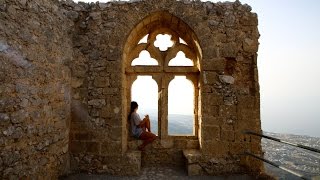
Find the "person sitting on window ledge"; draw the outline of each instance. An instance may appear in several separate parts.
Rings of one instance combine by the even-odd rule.
[[[137,138],[143,140],[143,144],[138,147],[139,150],[144,151],[144,149],[146,145],[151,143],[155,140],[157,136],[151,132],[150,121],[149,117],[147,114],[143,120],[141,120],[139,114],[137,113],[138,107],[138,103],[134,101],[131,102],[130,112],[128,118],[131,127],[132,135]]]

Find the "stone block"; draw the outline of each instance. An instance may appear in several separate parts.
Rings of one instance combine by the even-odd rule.
[[[160,139],[160,144],[162,148],[170,148],[174,147],[174,140],[172,139],[162,139],[161,141]]]
[[[100,143],[96,142],[85,142],[86,149],[86,153],[99,154],[100,152]]]
[[[136,139],[128,141],[128,150],[137,150],[139,145],[140,145],[144,142],[141,140]]]
[[[243,45],[243,50],[249,53],[254,53],[258,51],[258,41],[248,38],[246,38],[245,40],[244,38]]]
[[[259,142],[251,142],[250,145],[250,151],[255,154],[262,154],[262,152],[261,143]]]
[[[210,59],[217,58],[218,56],[218,50],[216,46],[208,46],[210,47],[205,47],[203,50],[203,59]]]
[[[10,119],[9,115],[5,113],[0,113],[0,121],[1,123],[6,122],[8,122]]]
[[[233,42],[229,42],[231,43],[223,43],[220,48],[219,51],[220,53],[220,57],[231,58],[236,58],[237,54],[239,50],[237,44]]]
[[[243,109],[238,109],[237,112],[237,116],[238,118],[244,120],[242,121],[249,124],[252,123],[255,123],[255,120],[260,118],[260,114],[259,110],[252,109],[246,108],[241,108]],[[254,124],[251,124],[252,125]]]
[[[234,131],[233,131],[222,129],[221,132],[221,140],[224,141],[231,141],[231,142],[235,141],[235,135]]]
[[[211,140],[219,140],[220,138],[220,127],[218,126],[214,126],[202,125],[200,132],[201,130],[201,136],[204,141]]]
[[[209,115],[207,116],[202,116],[202,124],[209,125],[214,125],[218,126],[222,124],[222,119],[218,117]]]
[[[94,81],[94,86],[97,87],[106,87],[110,85],[109,78],[105,77],[96,77]]]
[[[94,106],[97,107],[101,107],[105,105],[106,105],[106,103],[105,99],[93,99],[88,101],[88,105]]]
[[[227,154],[229,150],[229,142],[217,141],[203,141],[200,148],[202,153],[205,154],[217,156],[222,156]]]
[[[235,141],[238,142],[243,142],[243,143],[247,142],[251,142],[251,136],[243,133],[243,131],[239,131],[239,129],[235,129],[238,131],[235,131]]]
[[[234,142],[229,144],[230,153],[236,155],[243,154],[245,151],[246,150],[249,148],[247,146],[249,145],[246,143]]]
[[[213,85],[216,81],[217,83],[218,78],[217,77],[217,73],[215,72],[208,71],[204,71],[203,74],[204,77],[203,78],[204,84]]]
[[[213,87],[209,85],[203,85],[202,88],[202,92],[207,93],[212,93],[213,91]]]
[[[240,24],[247,26],[257,26],[258,24],[257,14],[248,14],[246,15],[241,17],[239,21],[240,21]]]
[[[24,121],[27,121],[29,118],[29,113],[24,110],[20,110],[20,111],[15,112],[11,114],[11,118],[10,118],[12,123],[14,124],[21,123]]]
[[[116,155],[122,152],[122,146],[121,141],[106,141],[101,143],[101,154]]]
[[[183,154],[184,156],[187,160],[187,164],[191,164],[198,163],[201,161],[201,152],[199,150],[195,149],[185,149],[184,151],[183,149]]]
[[[202,167],[198,164],[189,164],[191,165],[187,165],[188,176],[194,176],[201,175],[203,170],[202,171]]]
[[[178,139],[174,140],[174,147],[178,149],[185,149],[187,146],[187,140],[183,139]]]
[[[202,62],[202,69],[205,71],[212,71],[223,72],[225,68],[225,64],[226,64],[225,60],[221,58],[217,58],[213,59],[203,59]]]
[[[108,128],[111,130],[108,132],[108,136],[111,140],[116,141],[120,141],[122,136],[122,127],[120,126],[115,126]]]
[[[77,153],[75,154],[80,153],[84,153],[86,150],[86,144],[84,142],[78,141],[71,141],[70,144],[70,149],[71,153]]]
[[[238,104],[237,103],[238,107],[243,108],[254,108],[256,104],[255,99],[257,98],[254,96],[237,96]]]
[[[226,120],[223,120],[223,125],[222,123],[221,128],[225,130],[232,131],[234,130],[234,128],[233,124],[227,124]]]
[[[101,108],[100,113],[99,113],[101,117],[105,118],[109,118],[112,117],[112,110],[109,106],[105,106]]]
[[[199,141],[200,140],[189,140],[188,139],[186,148],[189,149],[199,149],[200,146]]]
[[[79,88],[82,84],[83,86],[83,83],[84,79],[77,78],[73,77],[71,83],[71,87],[74,88]]]
[[[236,25],[237,19],[232,13],[226,13],[226,16],[224,20],[224,23],[226,27],[234,27]]]
[[[229,118],[227,117],[235,116],[236,118],[237,112],[237,108],[236,106],[222,105],[220,106],[219,107],[219,116],[222,117]]]
[[[228,75],[219,75],[219,78],[220,82],[227,84],[234,84],[235,80],[232,76]]]
[[[201,103],[203,108],[204,107],[212,105],[219,105],[223,104],[223,97],[221,96],[216,95],[212,93],[203,93],[201,99]]]
[[[219,106],[213,105],[212,106],[208,105],[208,106],[203,107],[202,114],[203,116],[218,117],[219,115]]]
[[[110,95],[115,95],[119,93],[120,92],[119,88],[107,88],[103,89],[103,94]]]
[[[91,140],[92,138],[92,137],[91,133],[87,132],[75,132],[73,136],[74,138],[72,139],[80,141],[83,140]]]
[[[126,158],[124,162],[126,165],[127,163],[130,168],[124,170],[126,174],[127,175],[138,175],[140,174],[141,166],[141,151],[130,151],[125,154]]]
[[[251,137],[251,142],[256,143],[261,143],[261,140],[262,138],[258,136],[250,135]],[[261,134],[263,133],[260,131],[255,131],[256,133]]]

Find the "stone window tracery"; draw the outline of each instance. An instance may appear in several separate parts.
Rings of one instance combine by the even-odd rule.
[[[199,60],[201,55],[199,51],[199,46],[196,40],[193,31],[182,21],[176,17],[166,12],[160,12],[149,16],[139,23],[128,38],[127,46],[125,48],[125,60],[127,63],[125,69],[127,80],[127,97],[129,103],[131,100],[131,86],[138,76],[151,76],[158,83],[158,136],[161,138],[171,137],[171,132],[169,135],[168,110],[168,90],[170,82],[177,76],[183,76],[185,79],[190,80],[193,87],[193,110],[191,113],[194,115],[192,127],[193,125],[192,133],[187,133],[188,136],[198,137],[198,99],[199,89],[198,85],[199,67]],[[146,52],[150,54],[149,60],[144,63],[136,63],[142,53]],[[151,59],[158,62],[156,63],[150,63]],[[165,39],[165,41],[160,41],[160,39]]]

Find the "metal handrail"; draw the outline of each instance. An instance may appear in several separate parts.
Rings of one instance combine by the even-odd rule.
[[[249,152],[245,152],[245,154],[251,156],[267,163],[273,166],[283,170],[289,173],[301,178],[301,179],[310,180],[310,179],[304,176],[303,175],[296,172],[285,167],[279,165],[270,161],[260,157]]]
[[[268,139],[282,143],[287,144],[292,146],[297,147],[311,151],[318,153],[320,153],[320,150],[315,148],[309,147],[304,145],[293,143],[286,141],[276,138],[268,136],[261,134],[256,133],[252,131],[244,131],[244,134],[249,134],[262,137]]]
[[[276,138],[272,137],[262,134],[256,133],[252,131],[247,130],[242,132],[245,134],[248,134],[257,136],[261,137],[275,141],[286,144],[296,147],[297,147],[314,152],[319,153],[320,153],[320,150],[315,148],[309,147],[304,145],[293,143]],[[285,167],[279,165],[263,158],[249,152],[245,152],[245,155],[248,155],[265,162],[273,166],[283,170],[294,175],[303,179],[310,179],[300,174]]]

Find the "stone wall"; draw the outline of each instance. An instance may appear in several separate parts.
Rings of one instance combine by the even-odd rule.
[[[189,175],[204,174],[222,174],[260,172],[262,168],[261,163],[241,155],[246,149],[261,156],[260,139],[242,134],[243,130],[261,131],[257,63],[258,37],[259,38],[257,15],[251,12],[250,6],[236,2],[216,3],[195,1],[153,0],[100,3],[75,3],[71,1],[13,1],[1,0],[0,5],[0,34],[1,80],[0,91],[0,126],[1,130],[0,141],[1,152],[0,157],[0,171],[3,177],[43,176],[47,174],[54,177],[60,174],[66,174],[64,170],[116,174],[138,174],[141,165],[183,165],[187,157]],[[199,91],[196,95],[197,102],[197,135],[190,137],[161,136],[148,148],[146,153],[136,152],[136,146],[142,142],[129,138],[127,116],[130,99],[129,93],[131,80],[126,72],[128,44],[133,43],[132,38],[139,38],[138,30],[149,29],[148,21],[158,22],[152,18],[162,16],[149,16],[164,11],[167,18],[176,17],[171,19],[174,30],[189,29],[185,33],[195,35],[196,58],[198,78],[193,82],[198,82]]]
[[[19,179],[27,177],[32,177],[36,179],[41,179],[50,177],[54,179],[68,170],[68,162],[69,156],[68,152],[70,117],[70,91],[71,74],[67,65],[72,61],[72,52],[71,39],[69,34],[73,23],[67,19],[59,8],[58,1],[45,0],[17,1],[1,0],[0,3],[0,179]]]
[[[251,12],[250,6],[239,3],[218,3],[191,1],[148,0],[150,1],[120,2],[82,4],[64,3],[70,17],[76,24],[75,28],[78,32],[74,34],[73,39],[75,51],[75,57],[71,67],[72,73],[73,103],[72,107],[73,115],[71,129],[71,151],[74,168],[94,172],[105,172],[117,174],[126,173],[122,171],[126,166],[113,167],[103,160],[112,157],[118,157],[118,163],[128,164],[123,159],[124,155],[135,147],[138,143],[128,140],[126,115],[130,97],[126,93],[130,88],[126,83],[128,78],[124,71],[127,62],[124,56],[124,49],[129,35],[144,18],[159,11],[165,11],[179,18],[190,26],[198,38],[202,53],[199,65],[200,92],[199,97],[199,133],[196,140],[175,137],[157,140],[152,147],[149,152],[142,154],[142,163],[151,162],[163,164],[181,164],[183,160],[183,149],[198,148],[205,157],[216,157],[215,162],[227,162],[236,167],[227,169],[222,173],[240,172],[247,171],[246,165],[257,163],[254,167],[259,171],[261,167],[261,163],[240,156],[246,149],[261,155],[260,139],[256,139],[243,135],[242,131],[248,129],[259,132],[260,128],[259,99],[259,88],[257,74],[257,55],[259,34],[257,28],[257,15]],[[214,174],[225,165],[220,163],[221,167],[213,166],[207,173]],[[209,162],[201,162],[202,165]]]

